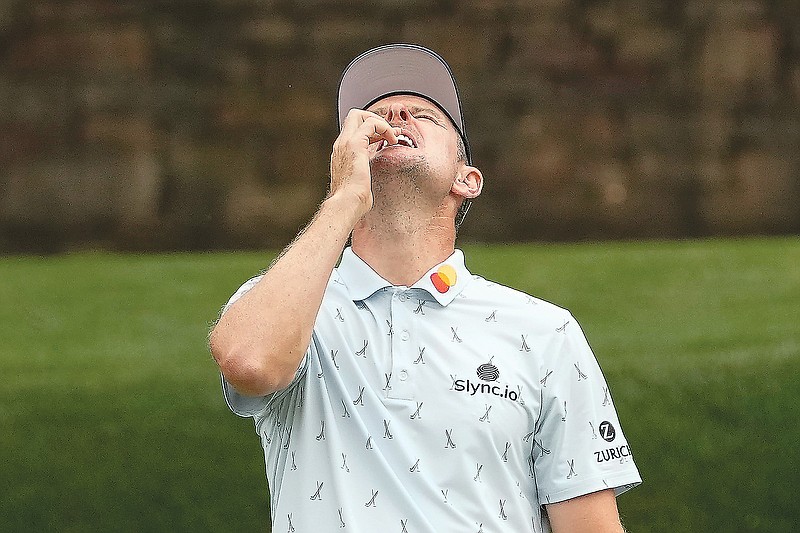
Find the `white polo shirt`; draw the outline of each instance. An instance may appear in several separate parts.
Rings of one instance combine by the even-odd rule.
[[[284,390],[263,398],[244,397],[222,380],[227,403],[236,414],[253,417],[264,449],[274,532],[381,532],[408,533],[550,531],[543,505],[612,487],[618,494],[642,482],[616,415],[606,382],[576,320],[564,309],[469,273],[460,250],[428,272],[413,287],[391,286],[347,247],[338,268],[331,275],[309,347],[293,382]],[[257,276],[243,285],[231,299],[228,306],[259,281]]]

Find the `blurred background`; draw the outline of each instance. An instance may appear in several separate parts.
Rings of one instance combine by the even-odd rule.
[[[330,147],[336,136],[335,90],[341,71],[356,54],[375,45],[400,41],[422,44],[438,50],[453,67],[463,96],[467,129],[477,165],[484,171],[487,187],[462,228],[463,239],[483,242],[798,233],[800,223],[800,3],[793,0],[605,0],[460,0],[371,2],[363,0],[204,0],[200,1],[0,0],[0,252],[53,252],[78,248],[122,250],[210,250],[283,246],[305,224],[326,192]]]

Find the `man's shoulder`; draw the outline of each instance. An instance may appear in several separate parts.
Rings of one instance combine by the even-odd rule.
[[[558,318],[571,314],[567,309],[558,305],[513,287],[505,285],[495,281],[489,280],[478,275],[473,275],[473,279],[467,289],[472,298],[494,302],[499,307],[521,310],[520,311],[543,315],[548,315]]]

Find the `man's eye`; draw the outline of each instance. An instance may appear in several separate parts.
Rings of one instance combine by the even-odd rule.
[[[436,122],[437,122],[435,118],[431,116],[422,114],[424,115],[417,115],[417,118],[430,120]]]

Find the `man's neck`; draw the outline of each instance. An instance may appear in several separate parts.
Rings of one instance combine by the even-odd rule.
[[[353,251],[383,278],[395,285],[411,286],[433,267],[448,258],[454,252],[455,234],[452,218],[442,217],[435,217],[413,227],[401,227],[382,224],[378,226],[371,225],[369,216],[354,229],[352,241]]]

